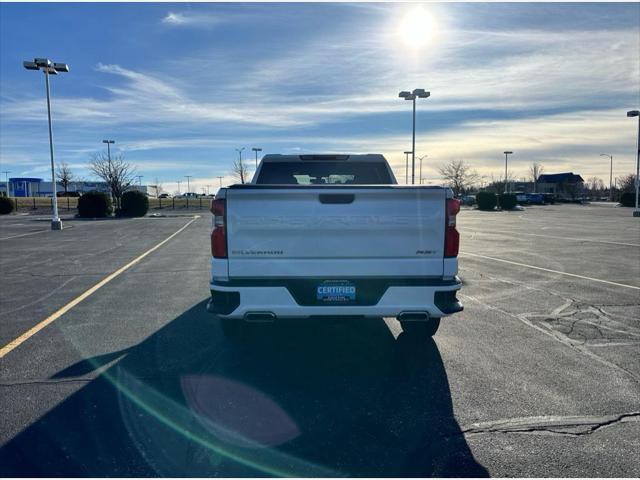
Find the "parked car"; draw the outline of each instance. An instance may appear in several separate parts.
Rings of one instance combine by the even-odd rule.
[[[541,194],[543,196],[543,200],[544,204],[555,204],[556,200],[556,198],[554,194],[550,193],[545,193]]]
[[[476,202],[476,196],[474,195],[466,195],[461,198],[461,204],[467,206],[471,206],[475,204]]]
[[[224,333],[234,339],[242,338],[252,322],[273,321],[280,318],[337,317],[351,316],[355,319],[393,317],[398,319],[407,334],[434,335],[442,318],[464,309],[455,294],[463,285],[457,276],[459,235],[456,229],[456,218],[460,203],[447,187],[414,185],[400,188],[385,158],[378,154],[361,155],[265,155],[251,183],[221,188],[212,204],[213,222],[211,237],[211,298],[206,308],[221,319]]]
[[[57,197],[80,197],[81,195],[81,193],[76,191],[72,191],[62,192],[59,191],[55,193]]]
[[[527,203],[535,205],[540,205],[544,204],[544,199],[543,194],[537,193],[530,193],[526,194],[527,199]]]
[[[162,199],[171,198],[171,195],[168,193],[160,193],[162,194],[158,195],[158,198]]]
[[[512,193],[516,196],[516,200],[518,204],[528,204],[528,200],[527,196],[528,195],[523,192],[514,192]]]
[[[190,198],[188,199],[195,198],[199,198],[201,195],[195,192],[186,192],[175,196],[176,199],[183,199]]]

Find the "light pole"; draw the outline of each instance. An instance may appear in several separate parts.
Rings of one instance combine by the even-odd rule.
[[[635,188],[635,208],[633,214],[634,217],[640,217],[639,199],[640,181],[640,111],[638,110],[627,111],[627,117],[638,117],[638,131],[636,151],[636,165]]]
[[[504,193],[508,193],[508,155],[514,153],[511,151],[504,151],[505,157],[505,189]]]
[[[222,182],[223,176],[218,176],[217,178],[219,179],[220,187],[221,189],[222,187]]]
[[[185,176],[187,179],[188,186],[187,187],[187,192],[188,194],[191,190],[190,189],[190,178],[191,178],[193,177],[189,175],[185,175]]]
[[[115,141],[114,140],[110,140],[106,139],[101,142],[107,144],[108,154],[108,159],[109,163],[111,163],[110,150],[110,145],[115,143]]]
[[[6,174],[5,175],[6,192],[6,196],[8,199],[9,195],[10,197],[9,190],[8,173],[11,173],[11,171],[3,171],[2,173]]]
[[[422,179],[423,181],[422,174],[422,161],[423,159],[428,157],[428,155],[424,155],[420,157],[419,158],[419,184],[422,184]]]
[[[140,188],[142,186],[141,181],[141,180],[143,177],[142,175],[139,175],[135,177],[138,178]]]
[[[612,198],[613,193],[612,188],[613,184],[612,169],[612,164],[613,156],[609,154],[600,154],[600,156],[610,157],[610,178],[609,197],[609,201],[612,201],[613,197]]]
[[[430,92],[428,92],[423,89],[414,89],[413,92],[403,91],[399,92],[399,97],[413,102],[413,113],[412,146],[412,184],[416,183],[415,182],[415,138],[416,98],[427,98],[430,96]]]
[[[409,166],[408,159],[408,155],[412,153],[411,151],[405,151],[404,154],[406,155],[405,174],[405,184],[408,184],[408,164]]]
[[[180,195],[181,191],[180,192],[180,187],[181,181],[179,180],[177,180],[178,191],[178,195]]]
[[[255,152],[255,167],[257,171],[257,169],[258,155],[259,154],[257,153],[262,151],[262,148],[255,148],[255,147],[251,150]]]
[[[35,58],[34,61],[23,61],[23,67],[29,70],[42,70],[45,77],[45,81],[47,100],[48,125],[52,181],[53,205],[53,213],[51,223],[51,230],[62,230],[62,224],[58,214],[57,194],[56,187],[55,170],[54,153],[52,131],[51,108],[49,79],[49,75],[57,75],[58,73],[69,72],[69,68],[67,64],[61,63],[55,63],[46,58]]]

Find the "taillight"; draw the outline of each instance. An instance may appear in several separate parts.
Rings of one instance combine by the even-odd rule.
[[[211,252],[213,257],[218,258],[227,258],[226,222],[225,221],[226,199],[216,199],[212,201],[211,210],[214,216],[214,220],[213,229],[211,235]]]
[[[460,210],[460,201],[456,199],[448,198],[446,205],[445,227],[444,258],[457,257],[459,249],[459,233],[456,228],[456,216]]]

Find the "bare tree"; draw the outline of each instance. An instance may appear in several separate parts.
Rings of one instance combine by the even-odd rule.
[[[56,178],[60,184],[64,189],[64,192],[67,193],[69,185],[75,180],[75,176],[66,162],[61,162],[57,168],[56,174]]]
[[[240,157],[238,160],[234,161],[233,166],[233,174],[242,184],[246,183],[247,177],[248,177],[249,169],[247,165],[243,161]]]
[[[624,176],[619,178],[618,179],[617,184],[617,188],[622,192],[635,192],[635,178],[636,178],[635,174],[628,174]]]
[[[534,185],[534,193],[537,193],[537,182],[540,175],[544,172],[544,168],[541,163],[535,162],[529,167],[529,173]]]
[[[594,176],[587,179],[586,185],[587,189],[592,193],[596,193],[605,189],[604,183],[602,179]]]
[[[133,182],[135,170],[129,163],[125,161],[123,153],[110,157],[102,153],[93,155],[89,168],[93,173],[107,183],[116,206],[116,210],[120,208],[120,200],[123,193],[129,189]]]
[[[455,196],[457,196],[472,185],[478,178],[476,171],[471,171],[469,166],[465,164],[463,160],[451,160],[448,164],[438,167],[439,172],[453,191]]]

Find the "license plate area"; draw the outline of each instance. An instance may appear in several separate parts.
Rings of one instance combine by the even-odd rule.
[[[357,289],[355,284],[347,280],[326,280],[317,285],[316,290],[316,301],[322,304],[344,304],[355,303],[357,300]]]

